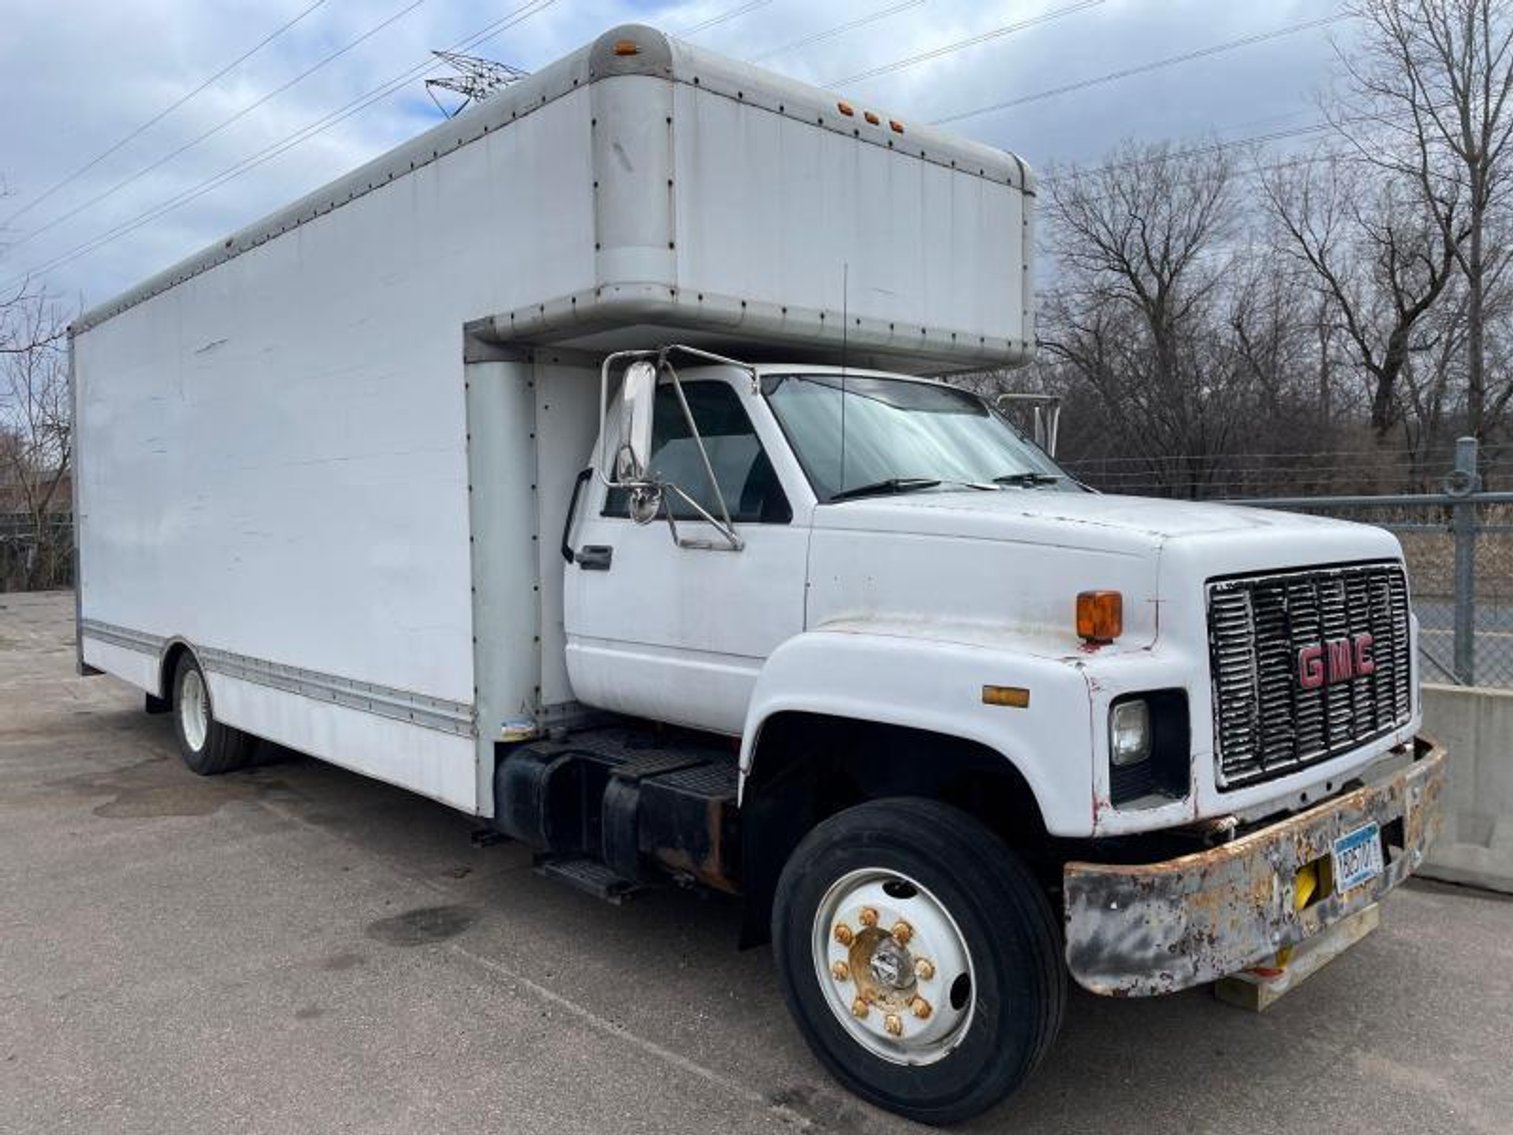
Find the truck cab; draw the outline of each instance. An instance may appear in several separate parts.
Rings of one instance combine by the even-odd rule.
[[[970,860],[1006,851],[1016,865],[992,886],[1014,889],[1026,954],[1053,947],[1086,989],[1120,997],[1176,991],[1268,960],[1368,906],[1416,867],[1435,828],[1443,755],[1419,737],[1415,624],[1397,540],[1376,527],[1238,507],[1107,496],[1083,487],[977,394],[936,380],[829,365],[745,364],[689,349],[621,353],[604,364],[605,425],[563,535],[567,672],[579,701],[627,719],[683,729],[706,752],[739,746],[729,810],[699,856],[663,856],[662,866],[741,893],[770,928],[798,1019],[813,1011],[811,1043],[824,1047],[828,1023],[841,1022],[845,1041],[911,1067],[942,1062],[966,1041],[970,1016],[922,998],[920,971],[940,972],[939,954],[971,969],[972,936],[953,904],[884,854],[860,870],[835,867],[907,821],[967,834],[962,847],[914,870],[954,879]],[[878,975],[905,974],[904,999]],[[657,837],[628,840],[657,859]],[[609,811],[591,824],[613,842]],[[816,874],[830,882],[823,894],[801,884]],[[622,394],[608,397],[618,365]]]

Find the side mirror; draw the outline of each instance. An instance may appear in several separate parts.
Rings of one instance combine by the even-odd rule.
[[[621,430],[614,465],[614,480],[625,485],[649,480],[649,462],[652,440],[653,410],[658,373],[656,365],[647,361],[636,361],[627,368],[623,380]]]

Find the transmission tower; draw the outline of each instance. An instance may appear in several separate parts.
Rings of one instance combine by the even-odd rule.
[[[437,50],[432,52],[435,57],[454,68],[458,74],[425,79],[426,91],[441,111],[450,118],[472,103],[484,100],[497,91],[526,77],[529,72],[504,63],[454,52]],[[462,102],[449,110],[436,95],[437,87],[462,96]]]

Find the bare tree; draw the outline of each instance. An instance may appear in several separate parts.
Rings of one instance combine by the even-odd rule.
[[[1252,374],[1233,353],[1227,340],[1227,274],[1235,262],[1237,229],[1233,158],[1219,149],[1193,160],[1165,144],[1127,144],[1108,162],[1089,172],[1075,168],[1051,170],[1048,243],[1060,275],[1046,297],[1041,345],[1068,382],[1083,385],[1095,394],[1097,405],[1075,408],[1073,416],[1085,424],[1089,408],[1113,448],[1147,459],[1149,471],[1175,491],[1196,493],[1209,483],[1242,418]],[[1075,407],[1078,391],[1068,392]]]
[[[72,459],[71,406],[66,354],[61,342],[66,327],[60,311],[43,296],[33,294],[11,304],[2,312],[7,346],[0,358],[0,510],[22,513],[26,521],[29,553],[23,586],[46,586],[57,557],[58,515],[66,510]]]
[[[1340,52],[1348,77],[1346,95],[1333,113],[1335,126],[1365,161],[1415,185],[1466,281],[1466,426],[1481,438],[1489,426],[1486,345],[1489,289],[1507,254],[1501,244],[1489,241],[1489,228],[1508,185],[1508,145],[1513,132],[1513,0],[1356,0],[1353,7],[1367,31],[1359,53]]]
[[[1279,251],[1304,267],[1303,282],[1321,297],[1320,315],[1348,347],[1348,361],[1369,379],[1372,426],[1379,441],[1387,438],[1399,414],[1399,384],[1414,348],[1414,332],[1450,286],[1455,270],[1457,241],[1466,236],[1450,202],[1426,206],[1409,185],[1406,191],[1395,176],[1382,177],[1349,156],[1320,155],[1319,160],[1273,170],[1261,179],[1263,197],[1279,227]]]

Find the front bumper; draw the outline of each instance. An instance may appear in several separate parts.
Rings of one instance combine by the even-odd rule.
[[[1445,749],[1421,736],[1415,740],[1411,762],[1319,805],[1214,848],[1163,862],[1130,866],[1071,862],[1064,867],[1067,961],[1073,977],[1089,991],[1110,996],[1147,996],[1177,991],[1234,973],[1267,960],[1281,948],[1302,942],[1379,899],[1406,879],[1420,864],[1440,829],[1440,800],[1445,774]],[[1382,827],[1388,860],[1378,878],[1342,894],[1331,894],[1295,910],[1295,880],[1302,867],[1330,856],[1335,839],[1374,819]],[[1401,819],[1401,851],[1389,846],[1395,844]]]

